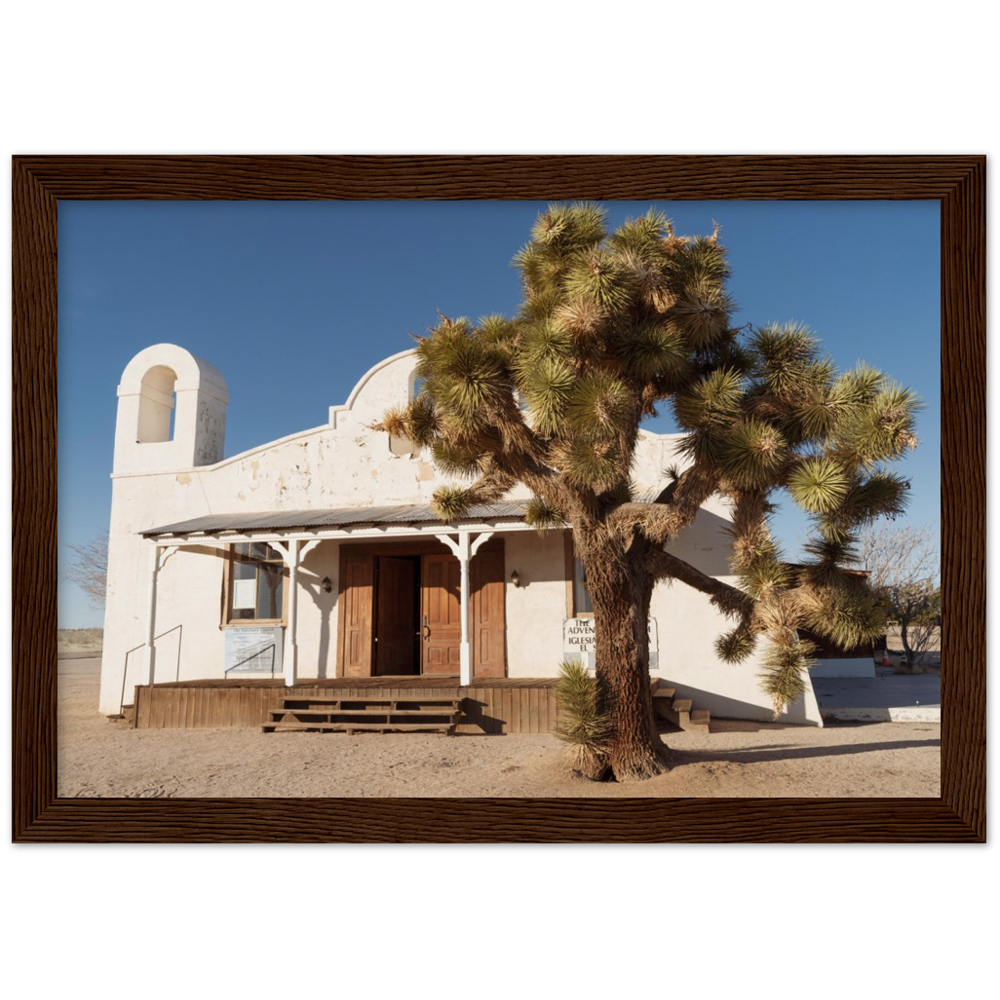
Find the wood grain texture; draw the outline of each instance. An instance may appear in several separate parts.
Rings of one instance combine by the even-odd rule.
[[[509,842],[984,842],[986,834],[985,551],[985,157],[777,156],[333,157],[21,156],[13,158],[13,573],[13,840],[17,842]],[[57,203],[63,199],[295,199],[390,199],[932,199],[942,204],[942,469],[948,488],[942,504],[944,606],[942,701],[942,785],[940,799],[858,800],[336,800],[332,799],[56,800],[56,281]]]
[[[381,699],[416,697],[452,698],[464,702],[465,721],[458,726],[458,733],[551,733],[556,721],[555,679],[492,678],[476,679],[471,686],[461,686],[457,679],[425,677],[393,678],[391,686],[382,678],[342,678],[300,683],[289,689],[282,681],[261,680],[181,681],[149,686],[137,685],[134,690],[134,727],[140,729],[187,728],[233,728],[256,729],[268,720],[270,711],[280,708],[285,698],[310,698]]]

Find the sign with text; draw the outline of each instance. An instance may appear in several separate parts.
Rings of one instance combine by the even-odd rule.
[[[593,618],[571,618],[564,620],[563,631],[563,649],[564,659],[570,662],[582,662],[584,666],[593,669],[595,665],[596,641]],[[658,633],[656,619],[649,618],[648,623],[649,649],[649,670],[658,669]]]
[[[234,627],[225,630],[225,673],[227,677],[248,674],[274,676],[282,672],[283,627]]]
[[[236,610],[249,609],[254,610],[256,606],[257,579],[248,579],[246,580],[233,580],[233,593],[232,608]]]

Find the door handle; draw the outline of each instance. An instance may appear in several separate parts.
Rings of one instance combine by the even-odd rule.
[[[425,624],[423,627],[423,638],[425,639],[429,638],[430,634],[430,628]]]

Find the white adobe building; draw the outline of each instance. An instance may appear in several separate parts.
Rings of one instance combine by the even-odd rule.
[[[504,503],[475,509],[467,519],[443,523],[430,510],[431,495],[444,481],[427,454],[370,427],[391,407],[414,393],[414,351],[396,354],[365,373],[344,405],[330,407],[327,423],[225,459],[223,448],[228,391],[218,369],[179,347],[163,343],[143,350],[128,365],[119,384],[100,711],[111,716],[132,700],[134,685],[203,679],[282,678],[287,686],[315,679],[453,675],[462,685],[483,678],[553,678],[567,653],[588,656],[589,602],[568,531],[536,532],[524,523],[516,491]],[[727,624],[704,596],[680,584],[660,584],[651,603],[651,672],[718,717],[769,720],[772,705],[759,686],[755,661],[733,666],[717,659],[712,643]],[[713,498],[675,545],[676,553],[708,574],[730,581],[726,507]],[[635,482],[652,490],[674,457],[675,436],[641,433],[634,472]],[[811,685],[782,718],[790,722],[822,724]]]

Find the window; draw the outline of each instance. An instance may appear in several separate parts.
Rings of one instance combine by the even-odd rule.
[[[593,607],[590,595],[587,589],[585,571],[581,560],[574,558],[573,594],[575,617],[593,615]]]
[[[226,623],[251,622],[281,622],[284,617],[284,590],[283,583],[285,568],[280,552],[265,543],[237,543],[232,546],[229,573]]]
[[[390,435],[389,440],[390,453],[398,457],[416,457],[422,449],[407,438],[402,436]],[[412,403],[423,389],[424,380],[418,377],[415,371],[410,374],[410,386],[408,403]]]
[[[585,573],[582,561],[575,557],[571,532],[567,532],[565,536],[565,559],[567,618],[593,617],[593,607],[590,595],[586,585]]]

